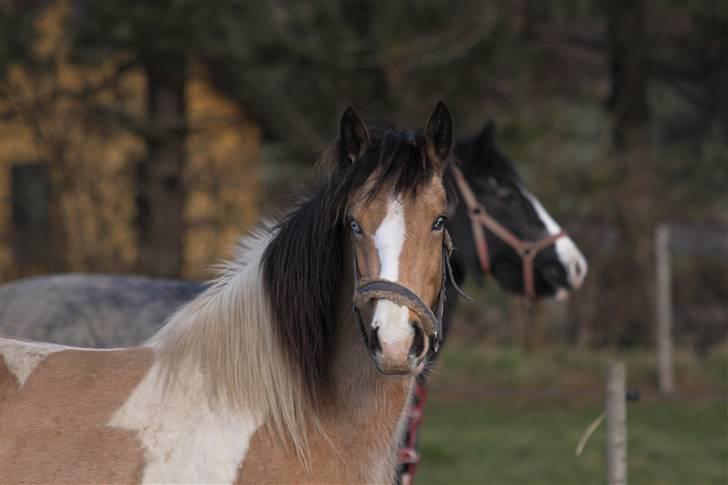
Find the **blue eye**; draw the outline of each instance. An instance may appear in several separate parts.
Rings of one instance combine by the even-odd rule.
[[[444,216],[441,216],[437,217],[432,226],[432,230],[435,231],[442,231],[445,227],[447,220],[448,219]]]
[[[356,221],[352,219],[350,221],[350,226],[352,230],[352,232],[356,235],[361,235],[363,232],[360,226],[357,221]]]

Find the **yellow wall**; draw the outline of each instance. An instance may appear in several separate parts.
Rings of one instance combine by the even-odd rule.
[[[124,72],[115,82],[96,88],[112,77],[122,59],[112,59],[94,67],[82,67],[68,63],[62,25],[67,3],[55,2],[37,20],[43,36],[36,45],[35,54],[39,59],[54,61],[54,68],[47,72],[34,72],[22,65],[12,66],[0,84],[0,113],[8,114],[0,119],[0,282],[23,275],[13,260],[10,212],[10,169],[13,164],[37,161],[50,163],[53,187],[62,190],[60,210],[67,236],[67,248],[59,255],[68,271],[133,272],[137,249],[134,234],[134,177],[136,162],[145,156],[145,146],[142,139],[131,131],[124,120],[143,120],[145,101],[145,75],[139,71]],[[187,85],[188,121],[193,133],[187,140],[188,164],[185,178],[189,192],[184,276],[199,278],[207,276],[206,267],[227,255],[238,234],[257,219],[257,168],[260,146],[260,131],[236,105],[212,89],[203,69],[196,67],[191,70]]]

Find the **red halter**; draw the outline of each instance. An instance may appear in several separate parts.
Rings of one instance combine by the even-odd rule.
[[[517,237],[508,229],[489,215],[485,209],[475,196],[471,188],[460,169],[453,164],[452,168],[458,188],[468,209],[468,216],[470,220],[477,252],[482,271],[487,274],[491,271],[487,241],[484,228],[488,229],[497,237],[513,249],[522,258],[524,289],[524,293],[526,297],[532,300],[536,299],[533,262],[538,253],[554,244],[559,239],[567,235],[565,231],[561,230],[557,233],[546,237],[538,241],[525,241]]]

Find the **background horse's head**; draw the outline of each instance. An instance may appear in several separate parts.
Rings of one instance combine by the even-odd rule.
[[[363,289],[367,282],[376,282],[366,298],[360,299],[359,318],[369,351],[380,371],[384,373],[413,374],[422,370],[428,353],[441,337],[439,328],[441,293],[443,289],[447,239],[445,228],[448,200],[442,177],[452,138],[452,122],[450,113],[443,103],[439,103],[430,118],[424,133],[397,130],[369,131],[351,108],[346,111],[341,122],[339,166],[354,188],[347,202],[346,217],[358,292]]]
[[[537,242],[560,233],[561,229],[536,198],[525,186],[511,162],[495,145],[495,124],[491,120],[477,136],[458,142],[454,152],[461,162],[464,175],[478,200],[490,216],[522,241]],[[587,261],[570,237],[566,236],[560,238],[537,254],[533,262],[533,297],[565,296],[569,290],[580,287],[587,272]],[[512,246],[489,230],[486,232],[490,270],[498,282],[509,291],[523,293],[525,289],[524,281],[523,260]],[[451,224],[459,252],[457,264],[459,269],[480,267],[467,207],[461,202]],[[478,277],[482,279],[482,272],[478,271]]]

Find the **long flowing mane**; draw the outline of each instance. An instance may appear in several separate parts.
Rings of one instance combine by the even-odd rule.
[[[260,229],[240,243],[235,261],[225,264],[219,277],[208,290],[178,311],[150,342],[157,350],[161,367],[169,386],[181,380],[187,372],[198,370],[204,375],[209,394],[213,399],[252,412],[285,442],[291,442],[302,456],[305,450],[305,431],[309,425],[316,427],[315,410],[323,397],[331,394],[330,366],[333,356],[341,278],[349,261],[344,261],[346,211],[352,194],[358,193],[372,179],[372,191],[391,185],[396,193],[417,192],[435,174],[435,166],[426,153],[424,136],[420,133],[390,129],[373,131],[370,149],[353,164],[344,153],[341,142],[337,141],[324,152],[317,165],[324,179],[318,190],[274,226]]]

